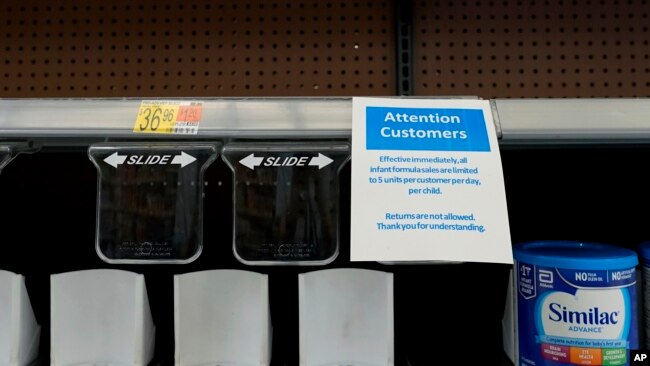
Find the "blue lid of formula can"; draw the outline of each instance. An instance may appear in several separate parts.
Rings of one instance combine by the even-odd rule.
[[[650,264],[650,241],[642,243],[639,246],[639,250],[640,257],[642,262],[647,265]]]
[[[536,241],[515,245],[514,250],[514,256],[515,260],[532,264],[551,267],[584,270],[611,270],[635,267],[638,263],[638,258],[636,253],[631,250],[606,244],[577,242],[569,241]],[[650,247],[648,247],[648,253],[650,258]]]

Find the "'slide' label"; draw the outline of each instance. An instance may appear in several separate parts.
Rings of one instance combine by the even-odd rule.
[[[375,98],[355,98],[353,104],[352,164],[351,260],[356,261],[420,261],[437,260],[512,263],[512,254],[502,170],[496,133],[488,100],[410,100]]]
[[[202,116],[202,102],[190,101],[143,101],[140,106],[133,130],[136,133],[186,134],[197,134]]]
[[[104,162],[116,168],[120,165],[124,164],[129,165],[163,165],[178,164],[183,168],[197,160],[195,157],[182,151],[179,155],[166,154],[150,155],[142,154],[120,155],[117,151],[104,159]]]
[[[318,153],[318,156],[287,156],[283,157],[277,156],[256,156],[253,152],[251,154],[240,160],[239,163],[252,170],[259,166],[268,167],[312,167],[310,166],[318,167],[319,170],[332,163],[334,160],[325,155]]]
[[[585,270],[565,269],[537,266],[523,262],[517,262],[518,314],[519,356],[519,365],[526,366],[596,365],[630,365],[629,349],[638,348],[638,342],[636,298],[636,274],[634,268],[618,270]]]

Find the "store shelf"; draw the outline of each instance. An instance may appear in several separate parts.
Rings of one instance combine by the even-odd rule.
[[[495,114],[495,124],[502,144],[558,144],[616,142],[637,142],[650,141],[650,99],[495,99],[492,103]],[[153,135],[157,137],[194,138],[348,138],[351,131],[352,102],[350,98],[256,98],[250,99],[197,99],[203,102],[203,117],[198,135]],[[5,99],[0,101],[0,138],[126,138],[143,137],[143,135],[134,135],[132,130],[141,99],[29,99],[17,100]]]
[[[333,98],[327,99],[307,98],[297,99],[275,98],[263,99],[191,99],[203,102],[202,120],[198,135],[186,135],[190,138],[257,137],[346,137],[350,135],[352,100]],[[144,135],[133,135],[133,127],[141,99],[34,99],[12,100],[0,100],[0,137],[141,137]],[[183,135],[168,135],[174,138],[183,138]],[[156,138],[166,136],[158,134]]]
[[[293,140],[349,140],[352,126],[352,96],[412,96],[435,99],[442,95],[473,95],[490,100],[501,150],[512,242],[546,239],[598,241],[633,249],[649,238],[646,220],[650,199],[641,169],[650,153],[650,99],[620,99],[650,96],[648,24],[650,1],[571,2],[313,1],[149,1],[74,1],[55,4],[6,0],[0,7],[3,77],[0,89],[0,165],[7,163],[0,173],[0,240],[3,244],[0,269],[23,274],[34,313],[42,329],[38,366],[51,363],[51,275],[89,269],[124,269],[144,275],[156,331],[154,366],[173,366],[176,344],[174,314],[174,275],[219,269],[253,270],[267,276],[273,342],[270,366],[297,366],[300,358],[298,276],[316,268],[260,266],[251,269],[233,256],[233,193],[237,182],[227,164],[220,157],[205,171],[204,202],[204,251],[196,261],[180,266],[110,265],[100,260],[95,250],[97,189],[97,172],[87,155],[88,145],[105,141],[166,141]],[[340,171],[340,226],[340,256],[322,269],[355,267],[394,273],[395,366],[459,365],[512,366],[501,348],[501,321],[511,265],[476,263],[434,265],[386,264],[350,261],[350,163]],[[140,134],[132,132],[141,101],[159,98],[202,101],[203,118],[197,135]],[[261,198],[266,190],[277,191],[275,175],[256,174],[259,185],[249,186],[245,197],[259,190],[260,202],[250,204],[251,226],[264,226],[262,214],[274,197]],[[158,189],[159,180],[145,177],[137,183]],[[523,99],[519,98],[614,98],[610,99]],[[136,200],[126,208],[139,214]],[[141,217],[133,217],[131,225],[142,225]]]
[[[650,99],[523,99],[519,100],[497,99],[493,102],[497,111],[502,134],[501,139],[502,143],[530,143],[553,144],[580,143],[616,142],[634,143],[632,142],[650,141]]]

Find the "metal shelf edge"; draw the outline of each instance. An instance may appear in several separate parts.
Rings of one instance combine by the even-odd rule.
[[[352,98],[226,98],[222,99],[190,99],[203,102],[203,118],[197,135],[134,134],[133,129],[137,112],[142,99],[0,99],[0,138],[176,138],[349,138],[352,125]],[[494,122],[502,144],[572,144],[620,142],[650,142],[650,99],[620,99],[493,99],[491,103],[494,113]]]

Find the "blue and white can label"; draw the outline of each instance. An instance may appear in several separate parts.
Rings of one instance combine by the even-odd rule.
[[[628,350],[638,348],[637,305],[636,273],[634,268],[615,270],[582,270],[547,267],[516,261],[517,271],[519,366],[600,365],[630,365]]]

